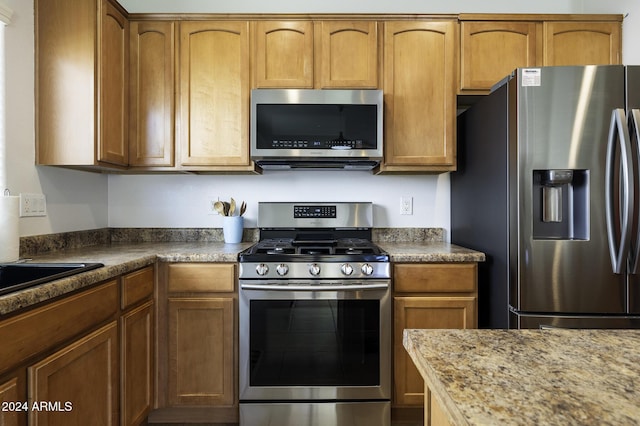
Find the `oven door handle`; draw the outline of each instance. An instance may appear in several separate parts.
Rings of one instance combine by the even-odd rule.
[[[241,284],[241,288],[244,290],[283,291],[359,291],[388,289],[389,285],[385,283],[379,283],[375,284],[355,285],[279,285],[257,284]]]

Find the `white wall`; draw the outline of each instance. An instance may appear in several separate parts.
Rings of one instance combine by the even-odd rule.
[[[14,11],[13,23],[7,28],[7,89],[8,183],[12,192],[42,192],[47,196],[49,215],[44,218],[21,218],[19,233],[23,236],[97,228],[106,226],[119,227],[187,227],[220,226],[219,217],[208,214],[209,198],[233,196],[250,204],[247,214],[249,226],[255,225],[256,202],[271,200],[359,200],[372,201],[376,204],[375,217],[376,226],[410,227],[449,227],[449,175],[429,176],[374,176],[361,172],[270,172],[260,176],[208,175],[109,176],[76,171],[34,166],[34,115],[33,2],[29,0],[5,0]],[[516,13],[630,13],[629,22],[624,21],[625,62],[640,54],[630,47],[627,31],[637,34],[630,26],[635,13],[640,14],[640,7],[635,0],[619,0],[615,2],[602,2],[598,0],[539,0],[532,2],[514,2],[510,0],[454,0],[447,2],[436,0],[371,0],[365,3],[353,0],[325,0],[321,2],[301,2],[297,0],[273,0],[269,2],[246,0],[215,2],[208,0],[121,0],[122,4],[131,12],[294,13],[455,13],[459,12]],[[399,200],[401,195],[414,196],[414,216],[399,216]],[[635,57],[632,62],[640,63],[640,58]]]
[[[583,13],[620,13],[626,15],[623,24],[623,64],[640,64],[640,50],[636,44],[640,37],[640,3],[636,0],[617,0],[613,2],[608,2],[600,0],[583,0]]]
[[[392,176],[373,176],[367,172],[343,171],[300,171],[288,172],[276,171],[258,175],[234,176],[169,176],[111,176],[109,180],[109,224],[115,227],[222,227],[221,217],[211,211],[210,200],[233,198],[237,201],[246,201],[248,206],[246,216],[247,226],[255,227],[257,218],[257,205],[259,201],[370,201],[374,203],[374,226],[413,227],[435,226],[448,228],[449,224],[449,174],[428,177]],[[413,197],[414,214],[410,216],[400,216],[400,198],[403,194]]]

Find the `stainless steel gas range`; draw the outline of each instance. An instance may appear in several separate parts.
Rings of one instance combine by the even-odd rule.
[[[373,207],[371,203],[259,203],[260,241],[239,255],[240,367],[240,425],[390,425],[391,365],[391,313],[389,256],[371,241]]]

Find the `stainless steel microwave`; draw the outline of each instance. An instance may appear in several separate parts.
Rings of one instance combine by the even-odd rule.
[[[302,89],[253,89],[251,94],[250,129],[251,147],[250,151],[252,160],[263,169],[327,169],[370,170],[379,164],[383,156],[383,95],[381,90],[324,90]]]

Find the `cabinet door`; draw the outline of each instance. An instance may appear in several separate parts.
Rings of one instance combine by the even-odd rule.
[[[207,166],[205,170],[248,170],[250,165],[248,130],[250,80],[249,75],[249,22],[233,22],[184,21],[180,25],[180,87],[179,116],[181,163],[185,169]]]
[[[99,62],[100,76],[100,103],[99,118],[100,128],[98,144],[98,161],[124,166],[128,164],[128,83],[129,45],[129,23],[123,14],[107,0],[102,0]]]
[[[399,406],[423,405],[424,395],[424,382],[420,374],[403,347],[402,339],[403,329],[457,329],[476,328],[476,297],[394,297],[394,405]]]
[[[313,23],[309,21],[257,21],[253,25],[255,44],[255,51],[253,57],[255,58],[256,88],[313,88],[313,42],[314,38]]]
[[[174,166],[174,23],[163,21],[130,22],[130,129],[129,136],[130,166]]]
[[[455,137],[457,62],[456,58],[457,34],[457,23],[448,21],[432,22],[417,21],[413,22],[385,22],[384,43],[384,74],[385,118],[384,162],[381,171],[446,171],[455,169]]]
[[[540,65],[542,61],[542,45],[540,41],[542,33],[542,25],[535,22],[488,22],[473,21],[461,23],[461,90],[487,90],[518,67],[532,67]]]
[[[122,316],[121,358],[122,362],[121,368],[122,372],[121,397],[121,413],[122,425],[136,425],[143,424],[151,408],[152,403],[154,370],[153,355],[153,305],[150,301]]]
[[[593,64],[598,65],[621,64],[621,22],[544,22],[544,65],[588,65]]]
[[[48,409],[29,411],[29,424],[54,426],[81,425],[117,425],[119,421],[118,412],[118,387],[119,379],[117,322],[115,321],[56,352],[28,369],[29,380],[28,393],[29,401],[58,404]]]
[[[0,425],[5,426],[17,426],[26,424],[26,412],[28,411],[23,404],[28,403],[25,397],[26,393],[24,386],[24,379],[20,380],[16,375],[0,383],[0,402],[1,406],[0,415]],[[19,404],[18,406],[11,404]]]
[[[169,298],[168,303],[169,333],[168,340],[169,350],[168,401],[170,406],[209,406],[222,405],[229,406],[235,403],[234,328],[234,298]]]
[[[378,50],[377,21],[323,21],[316,24],[317,53],[315,62],[319,77],[318,88],[378,88]]]
[[[35,4],[36,75],[35,81],[36,97],[35,107],[36,129],[36,163],[42,165],[94,165],[95,156],[96,83],[95,79],[96,61],[96,19],[97,13],[96,2],[71,0],[63,1],[37,0]]]

